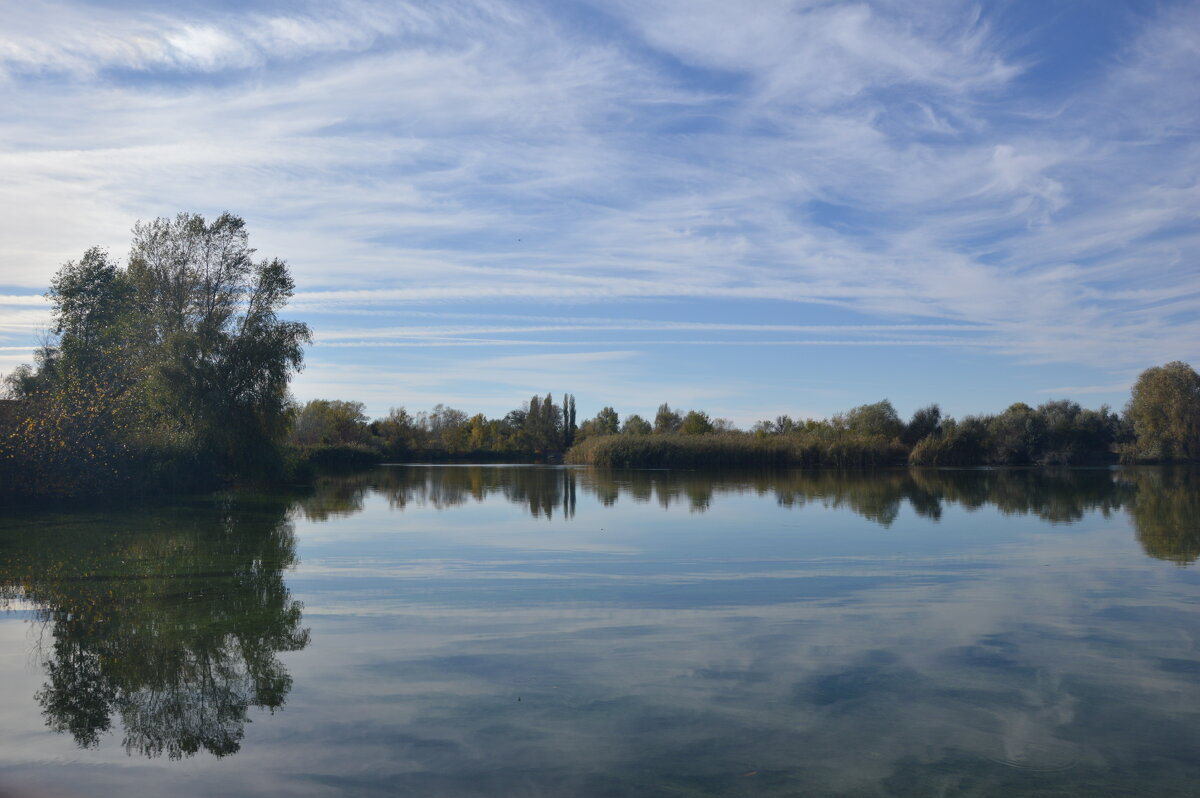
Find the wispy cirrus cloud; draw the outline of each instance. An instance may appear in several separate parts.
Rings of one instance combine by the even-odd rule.
[[[913,328],[870,339],[958,349],[968,341],[996,368],[1021,374],[1042,364],[1092,372],[1072,384],[1104,385],[1159,360],[1197,358],[1200,171],[1194,137],[1200,100],[1200,12],[1185,2],[1125,15],[1124,32],[1073,81],[1068,92],[1045,77],[1057,55],[1008,9],[969,10],[955,4],[764,2],[749,11],[724,3],[519,4],[498,1],[434,4],[335,3],[171,9],[139,3],[105,7],[69,2],[11,8],[0,36],[0,100],[24,113],[1,120],[0,286],[8,293],[43,290],[55,266],[95,243],[122,253],[131,221],[184,209],[245,214],[262,252],[289,258],[301,289],[294,307],[325,343],[383,340],[366,321],[374,316],[473,312],[488,304],[546,317],[547,304],[609,319],[609,326],[592,325],[593,342],[625,343],[627,306],[665,313],[714,335],[667,336],[683,327],[645,327],[656,343],[714,341],[744,348],[748,316],[767,314],[779,323],[970,326],[970,337]],[[539,329],[536,321],[506,330],[440,332],[483,345],[558,346],[587,331]],[[432,341],[423,322],[392,324],[387,340]]]

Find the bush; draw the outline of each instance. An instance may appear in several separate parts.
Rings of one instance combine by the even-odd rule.
[[[384,456],[379,450],[364,444],[341,444],[307,447],[299,450],[298,463],[292,468],[303,469],[303,464],[322,469],[354,469],[374,466],[383,462]]]

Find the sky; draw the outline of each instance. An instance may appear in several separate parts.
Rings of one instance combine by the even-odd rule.
[[[662,401],[747,425],[774,416],[820,417],[888,397],[903,416],[933,401],[955,416],[1062,398],[1120,408],[1140,371],[1175,359],[1200,365],[1200,8],[1196,2],[845,2],[688,0],[353,2],[29,2],[0,0],[0,371],[28,361],[50,320],[43,294],[58,266],[96,244],[124,259],[134,223],[181,212],[242,215],[259,255],[288,261],[298,290],[282,316],[307,322],[315,334],[294,397],[363,401],[370,416],[443,404],[495,417],[542,393],[574,393],[582,420],[606,405],[650,417]]]

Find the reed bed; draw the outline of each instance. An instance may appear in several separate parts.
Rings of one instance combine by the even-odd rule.
[[[615,468],[693,468],[760,467],[814,467],[855,468],[901,465],[906,462],[908,450],[901,442],[877,436],[846,434],[823,437],[799,435],[762,436],[751,433],[726,432],[701,435],[667,434],[637,435],[610,435],[591,437],[575,445],[566,453],[565,462]]]

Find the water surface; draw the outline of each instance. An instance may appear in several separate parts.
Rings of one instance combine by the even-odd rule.
[[[136,509],[6,515],[0,526],[0,789],[31,796],[154,795],[674,796],[737,795],[925,796],[1196,795],[1200,782],[1200,474],[1193,470],[925,471],[706,475],[665,471],[614,473],[552,467],[396,466],[324,482],[308,494],[207,496]]]

